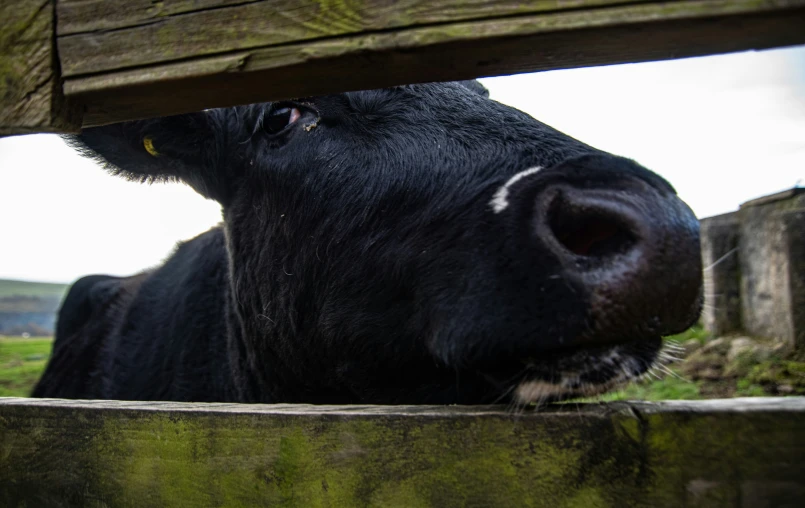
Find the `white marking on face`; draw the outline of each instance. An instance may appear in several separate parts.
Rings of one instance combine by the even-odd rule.
[[[584,396],[595,396],[609,391],[626,383],[648,376],[657,364],[656,359],[648,369],[642,368],[638,359],[624,354],[616,347],[600,356],[583,360],[577,357],[577,362],[584,363],[572,370],[561,370],[555,373],[559,375],[559,381],[554,383],[541,380],[522,381],[515,389],[513,396],[516,402],[523,404],[535,403],[539,405],[552,398],[564,398]],[[611,376],[604,382],[597,384],[582,381],[584,375],[601,370],[602,366],[611,372]]]
[[[579,385],[577,379],[562,379],[559,384],[555,384],[542,381],[529,381],[521,383],[515,390],[514,396],[517,401],[522,404],[536,403],[540,404],[546,401],[550,397],[560,397],[565,398],[569,397],[590,396],[598,395],[604,393],[621,384],[628,379],[621,375],[602,384],[596,384],[584,383]]]
[[[515,391],[515,398],[522,403],[528,403],[543,400],[550,396],[556,396],[565,394],[569,391],[563,386],[542,381],[528,381],[520,384]]]
[[[489,204],[492,208],[494,213],[499,213],[506,209],[509,204],[508,199],[510,187],[522,179],[536,173],[542,169],[541,165],[520,172],[511,177],[506,183],[497,190]]]

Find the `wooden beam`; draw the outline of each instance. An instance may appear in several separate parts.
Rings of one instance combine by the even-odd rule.
[[[85,106],[85,126],[236,104],[420,82],[461,79],[540,70],[674,58],[805,43],[805,0],[680,0],[676,1],[606,0],[544,0],[524,3],[507,0],[433,2],[429,0],[323,2],[319,0],[186,0],[167,3],[144,0],[61,0],[58,5],[59,27],[58,41],[67,95]]]
[[[319,0],[268,0],[237,2],[230,0],[194,2],[185,0],[155,7],[150,0],[109,1],[63,0],[59,5],[59,31],[63,71],[66,76],[128,68],[237,51],[376,32],[473,20],[485,20],[511,16],[555,11],[562,2],[540,1],[529,4],[510,0],[486,1],[472,3],[465,0],[444,0],[440,2],[425,0],[365,0],[357,2],[323,2]],[[576,3],[589,8],[611,4],[636,4],[641,0],[590,0]]]
[[[55,52],[55,42],[53,30],[54,6],[50,0],[0,0],[0,135],[21,134],[32,132],[53,132],[76,131],[81,123],[67,106],[62,95],[61,83],[58,76],[58,64]]]
[[[0,505],[7,506],[412,506],[598,506],[707,507],[801,506],[805,495],[805,398],[761,398],[714,401],[552,406],[542,412],[511,412],[499,407],[433,407],[198,404],[20,399],[0,399]]]

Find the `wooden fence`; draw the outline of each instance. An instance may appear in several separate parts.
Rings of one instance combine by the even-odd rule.
[[[511,413],[499,408],[437,407],[337,407],[148,403],[0,399],[0,506],[407,506],[727,506],[805,506],[805,397],[698,402],[632,403],[557,406],[542,412]],[[417,82],[460,79],[539,70],[673,58],[805,43],[805,0],[539,0],[528,2],[501,0],[176,0],[0,0],[0,134],[77,131],[83,126],[252,102]]]
[[[805,43],[805,0],[538,0],[527,2],[504,0],[179,0],[58,0],[0,0],[0,133],[65,132],[84,126],[253,102],[419,82],[460,79],[558,68],[664,59]]]
[[[757,398],[714,401],[555,406],[551,411],[516,413],[497,407],[247,405],[0,399],[0,506],[266,506],[339,507],[377,506],[446,508],[464,506],[629,507],[736,506],[740,507],[801,506],[805,495],[805,398]]]

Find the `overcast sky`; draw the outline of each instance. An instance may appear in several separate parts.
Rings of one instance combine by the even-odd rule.
[[[635,159],[668,179],[700,218],[730,211],[748,199],[791,187],[801,180],[805,185],[805,46],[787,49],[661,62],[569,70],[484,79],[494,99],[513,106],[562,131],[599,148]],[[159,263],[170,253],[177,241],[193,237],[220,221],[220,207],[179,184],[140,185],[114,178],[78,156],[54,135],[36,135],[0,138],[0,278],[68,282],[89,273],[128,275]]]

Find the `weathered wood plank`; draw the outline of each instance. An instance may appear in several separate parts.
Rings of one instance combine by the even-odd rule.
[[[128,2],[117,2],[106,0],[60,0],[58,35],[75,34],[103,29],[110,30],[164,22],[170,17],[188,14],[197,14],[232,6],[231,13],[239,15],[238,25],[258,28],[256,37],[266,37],[265,29],[270,27],[279,20],[281,26],[289,21],[309,24],[309,30],[324,30],[333,36],[362,24],[367,31],[376,22],[398,23],[397,26],[477,18],[579,8],[587,8],[596,6],[644,2],[652,0],[533,0],[529,2],[517,2],[509,0],[443,0],[439,2],[429,2],[425,0],[402,0],[395,2],[384,0],[354,0],[337,3],[311,0],[297,0],[292,4],[270,0],[175,0],[167,3],[148,0],[132,0]],[[185,23],[172,21],[170,25],[177,27]],[[379,29],[394,28],[388,25],[379,25]]]
[[[331,3],[299,0],[292,6],[273,0],[234,4],[205,0],[197,10],[188,2],[163,16],[138,1],[139,8],[93,24],[86,3],[72,0],[59,3],[66,19],[58,44],[67,77],[64,91],[86,106],[85,126],[183,112],[205,108],[418,82],[460,79],[539,70],[673,58],[805,43],[805,0],[682,0],[674,2],[585,0],[520,3],[507,0],[450,1],[444,3],[414,0],[395,3],[376,0]]]
[[[805,398],[554,406],[544,411],[513,414],[498,407],[426,407],[197,404],[0,399],[0,503],[4,506],[205,506],[209,505],[296,506],[799,506],[805,498]]]
[[[0,135],[40,132],[76,130],[80,124],[70,113],[61,94],[61,84],[58,77],[53,29],[54,9],[51,0],[0,0]]]
[[[435,2],[428,0],[365,0],[349,2],[323,2],[319,0],[297,0],[291,4],[286,0],[261,0],[232,5],[231,1],[193,3],[184,1],[165,12],[162,2],[156,6],[147,1],[134,2],[107,0],[102,3],[104,16],[99,19],[97,8],[88,8],[87,3],[80,0],[66,0],[59,3],[59,44],[62,55],[63,75],[67,77],[89,73],[135,67],[234,51],[396,29],[537,13],[558,10],[572,10],[573,2],[568,5],[556,0],[529,2],[514,0],[483,0],[475,2],[464,0],[450,0]],[[633,0],[588,0],[574,3],[588,8],[610,4],[637,3]],[[114,11],[122,5],[126,6],[122,14]]]
[[[235,5],[254,3],[255,0],[172,0],[168,2],[149,0],[114,1],[106,0],[59,0],[59,23],[57,29],[59,35],[71,34],[96,30],[109,30],[146,23],[150,23],[165,17]]]

